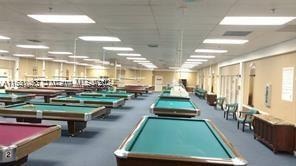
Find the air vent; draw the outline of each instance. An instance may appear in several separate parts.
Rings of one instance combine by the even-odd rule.
[[[41,41],[34,39],[28,39],[26,40],[32,42],[36,43],[40,43]]]
[[[155,48],[159,47],[158,46],[158,44],[148,44],[148,47]]]
[[[225,36],[246,36],[250,34],[251,33],[253,32],[251,31],[227,31],[222,35]]]

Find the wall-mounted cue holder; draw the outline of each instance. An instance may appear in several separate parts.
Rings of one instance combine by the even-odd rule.
[[[272,88],[271,84],[266,84],[265,89],[264,102],[266,107],[271,107],[271,92]]]

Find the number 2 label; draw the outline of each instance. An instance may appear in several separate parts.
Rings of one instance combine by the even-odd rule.
[[[6,152],[6,158],[11,158],[11,152],[9,151],[10,152]]]

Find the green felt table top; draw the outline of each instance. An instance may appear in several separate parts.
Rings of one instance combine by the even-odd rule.
[[[86,113],[91,112],[98,107],[84,106],[64,106],[60,105],[46,104],[21,104],[19,105],[11,106],[7,107],[13,109],[17,111],[18,110],[22,110],[22,111],[26,110],[30,111],[34,110],[45,111],[52,111],[57,112],[55,111],[65,112],[69,112]]]
[[[164,108],[181,109],[186,109],[191,110],[196,109],[195,105],[189,100],[187,99],[183,99],[167,98],[159,98],[156,103],[155,106],[157,108]]]
[[[116,95],[127,96],[134,95],[130,93],[125,93],[111,92],[113,93],[107,92],[108,93],[103,92],[100,94],[112,95]]]
[[[204,120],[175,119],[150,117],[143,123],[137,134],[132,141],[126,148],[126,150],[132,152],[136,153],[155,154],[166,155],[189,156],[207,157],[218,158],[232,158],[234,155],[220,137],[208,123]]]
[[[69,101],[73,100],[73,101],[77,100],[82,101],[96,101],[101,102],[99,101],[108,102],[115,102],[120,100],[120,98],[114,97],[100,97],[84,96],[74,96],[70,97],[64,97],[54,98],[54,100],[69,100]]]
[[[25,94],[16,94],[4,93],[0,93],[0,97],[11,98],[16,97],[14,98],[22,97],[26,97],[30,95]]]

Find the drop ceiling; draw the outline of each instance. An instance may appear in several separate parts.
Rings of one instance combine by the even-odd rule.
[[[178,48],[180,44],[181,37],[180,32],[183,31],[183,61],[193,54],[195,49],[202,48],[227,49],[228,53],[219,55],[198,67],[200,67],[236,57],[262,48],[289,40],[294,39],[296,35],[295,31],[287,31],[281,30],[287,26],[294,27],[296,24],[295,20],[283,26],[231,26],[219,25],[219,22],[226,16],[296,16],[296,0],[290,0],[189,0],[95,0],[44,0],[40,1],[32,0],[0,0],[0,35],[8,36],[12,39],[8,41],[0,41],[0,49],[8,49],[10,54],[17,53],[32,53],[39,56],[46,56],[48,50],[27,50],[15,47],[16,44],[32,44],[31,40],[37,40],[41,43],[50,47],[49,51],[74,51],[74,41],[78,36],[87,35],[92,35],[115,36],[120,38],[122,42],[118,43],[96,43],[77,40],[77,55],[103,59],[103,46],[120,46],[131,47],[135,49],[134,53],[139,53],[161,69],[166,69],[171,66],[176,66],[178,62]],[[43,24],[26,16],[28,14],[80,14],[87,15],[97,23],[93,24]],[[241,45],[224,45],[202,44],[203,40],[207,38],[225,38],[224,33],[228,31],[251,31],[247,36],[231,37],[250,40],[247,44]],[[112,60],[116,59],[120,63],[126,66],[138,67],[136,63],[129,61],[124,57],[117,56],[115,52],[108,51],[106,54],[106,60]],[[66,55],[56,55],[55,57],[59,59],[67,59]],[[148,47],[152,44],[156,44],[159,47]],[[271,9],[275,9],[274,13]]]

